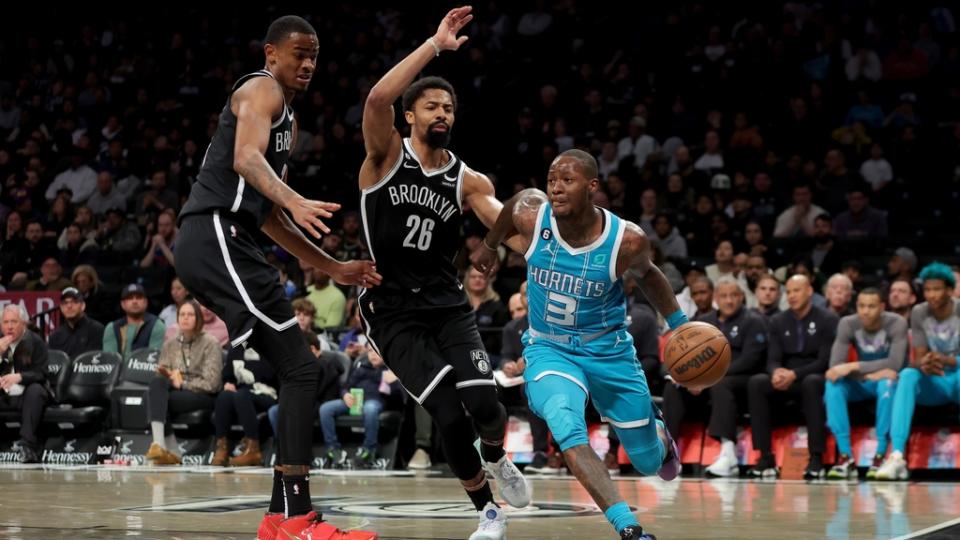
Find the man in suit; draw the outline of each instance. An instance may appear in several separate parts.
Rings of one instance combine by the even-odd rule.
[[[0,339],[0,400],[0,408],[15,409],[22,411],[19,447],[21,463],[39,463],[39,444],[37,433],[46,405],[52,397],[52,392],[46,377],[48,354],[47,346],[39,336],[26,328],[29,318],[27,311],[20,305],[9,304],[3,309],[0,324],[3,335]]]

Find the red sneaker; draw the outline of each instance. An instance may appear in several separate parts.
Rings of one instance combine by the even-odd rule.
[[[266,513],[263,518],[257,530],[257,540],[275,540],[280,523],[284,520],[284,513]]]
[[[320,520],[316,512],[311,512],[305,515],[296,516],[283,520],[279,526],[275,540],[378,540],[378,535],[374,532],[357,530],[343,531],[328,523]]]

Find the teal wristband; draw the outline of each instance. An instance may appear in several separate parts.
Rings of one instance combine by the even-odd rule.
[[[683,324],[689,322],[689,320],[685,313],[681,310],[676,311],[665,318],[668,325],[671,330],[675,329]]]

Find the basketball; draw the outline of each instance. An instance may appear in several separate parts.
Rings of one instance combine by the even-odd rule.
[[[713,325],[703,322],[692,322],[683,325],[671,335],[665,347],[663,360],[671,376],[676,383],[689,388],[707,388],[717,383],[727,372],[731,359],[731,348],[724,334]]]

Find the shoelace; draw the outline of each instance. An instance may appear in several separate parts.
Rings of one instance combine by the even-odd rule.
[[[519,471],[508,461],[504,461],[500,467],[500,471],[502,478],[504,482],[513,483],[519,479]]]

